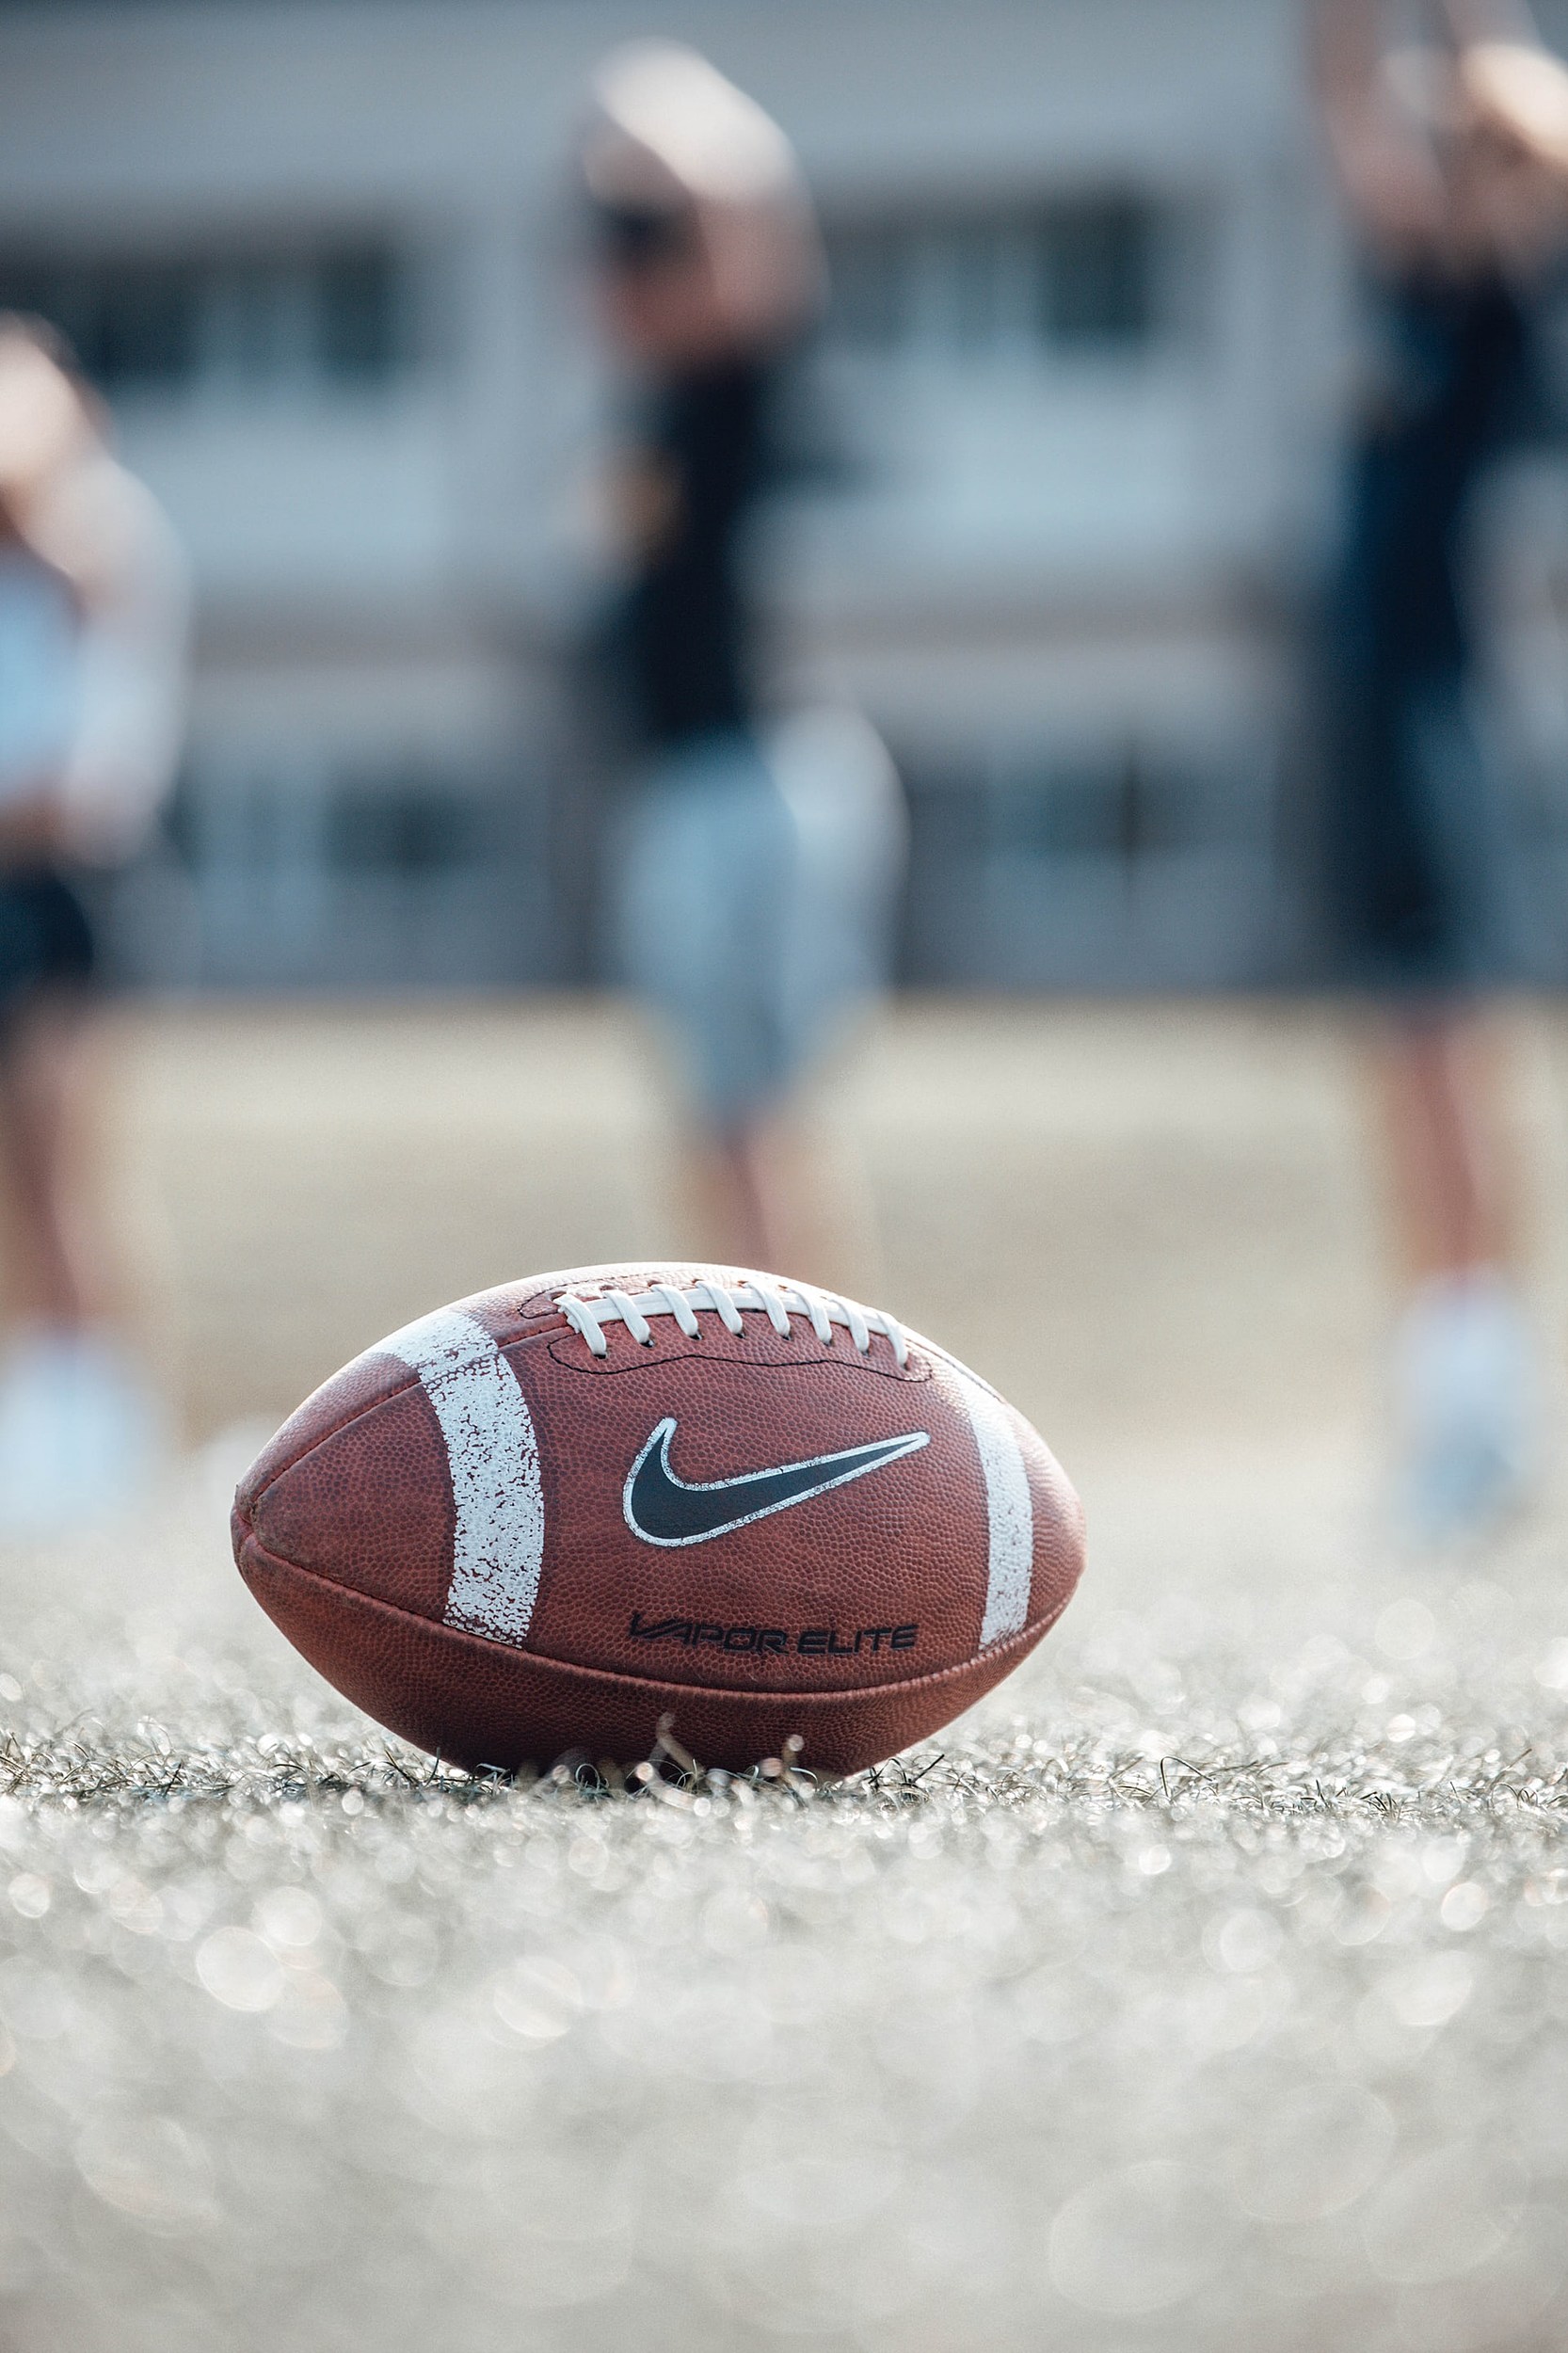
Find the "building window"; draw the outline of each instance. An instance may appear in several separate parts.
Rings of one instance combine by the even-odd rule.
[[[0,308],[42,316],[68,339],[85,372],[106,394],[315,392],[376,386],[391,379],[410,357],[407,274],[400,256],[385,244],[369,242],[308,249],[178,257],[51,258],[0,253]]]
[[[418,776],[395,776],[371,780],[361,779],[342,783],[328,803],[323,848],[327,865],[341,872],[414,877],[434,875],[482,860],[486,849],[484,808],[475,798]]]
[[[1021,353],[1035,356],[1139,356],[1164,334],[1168,322],[1162,284],[1173,207],[1146,195],[1130,192],[1064,197],[1022,209],[941,220],[927,217],[838,226],[827,232],[832,293],[826,331],[832,344],[868,354],[940,351],[960,359]]]
[[[1217,817],[1201,777],[1151,764],[1136,747],[1128,747],[1124,757],[1094,764],[1063,764],[1033,776],[1007,776],[994,783],[990,795],[990,848],[1006,861],[1049,861],[1088,859],[1131,869],[1141,861],[1203,846],[1215,831]]]
[[[1038,248],[1041,333],[1051,343],[1062,347],[1137,346],[1148,343],[1157,328],[1155,257],[1159,226],[1154,207],[1133,197],[1060,206],[1042,223]]]

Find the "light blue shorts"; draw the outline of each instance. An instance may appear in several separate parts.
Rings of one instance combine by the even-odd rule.
[[[744,1125],[785,1099],[828,1048],[846,1020],[887,984],[905,835],[902,795],[888,755],[870,728],[852,713],[821,712],[786,721],[760,741],[738,734],[712,735],[646,772],[631,793],[613,839],[610,906],[617,977],[665,1020],[699,1112],[720,1132]]]

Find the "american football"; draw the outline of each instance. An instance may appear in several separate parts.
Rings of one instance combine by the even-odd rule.
[[[702,1765],[742,1771],[791,1747],[808,1769],[842,1776],[927,1737],[985,1693],[1031,1651],[1066,1606],[1083,1562],[1079,1499],[1038,1434],[981,1379],[888,1316],[810,1286],[723,1267],[601,1266],[508,1284],[440,1310],[392,1335],[336,1374],[294,1414],[240,1483],[233,1514],[234,1557],[252,1593],[304,1657],[347,1697],[410,1742],[472,1767],[547,1766],[569,1752],[624,1764],[647,1757],[664,1721]]]

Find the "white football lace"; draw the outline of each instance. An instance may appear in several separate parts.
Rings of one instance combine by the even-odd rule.
[[[792,1337],[791,1314],[805,1316],[822,1345],[833,1346],[835,1324],[847,1330],[856,1351],[866,1355],[873,1332],[888,1337],[901,1369],[907,1364],[908,1344],[901,1326],[892,1317],[807,1285],[770,1281],[754,1274],[744,1284],[729,1288],[703,1281],[685,1289],[660,1283],[634,1296],[616,1288],[589,1299],[568,1290],[557,1296],[555,1306],[598,1357],[608,1354],[603,1324],[623,1321],[634,1340],[647,1347],[654,1342],[649,1318],[669,1315],[687,1338],[699,1336],[699,1311],[714,1312],[733,1337],[742,1336],[744,1312],[764,1312],[779,1337]]]

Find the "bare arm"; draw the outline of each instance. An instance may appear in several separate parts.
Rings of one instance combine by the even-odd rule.
[[[1568,68],[1547,51],[1533,43],[1494,40],[1475,43],[1463,52],[1461,69],[1465,93],[1481,132],[1514,152],[1522,162],[1536,168],[1560,187],[1568,187]]]
[[[1386,74],[1380,0],[1316,0],[1312,23],[1313,64],[1330,151],[1348,205],[1372,242],[1400,257],[1439,247],[1448,230],[1448,205],[1444,175],[1418,121],[1398,104]]]

